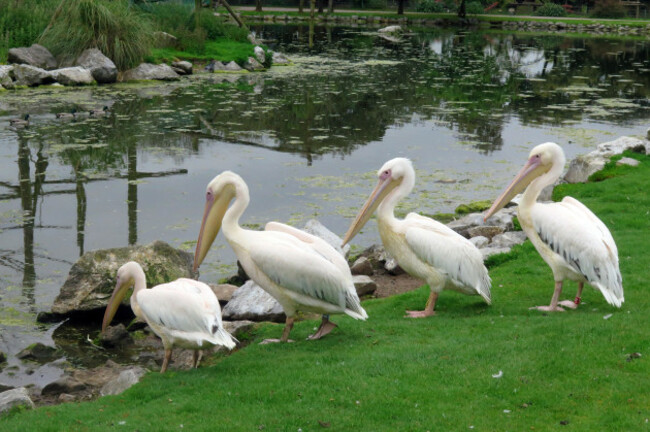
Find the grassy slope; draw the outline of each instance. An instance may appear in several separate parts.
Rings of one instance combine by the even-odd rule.
[[[251,345],[198,370],[147,375],[141,383],[119,396],[106,397],[92,403],[68,404],[16,414],[0,421],[1,431],[107,430],[111,425],[120,430],[182,430],[226,430],[289,430],[317,431],[329,425],[329,430],[465,430],[558,430],[565,421],[565,430],[637,430],[648,427],[646,419],[650,417],[649,356],[650,303],[645,281],[650,262],[647,246],[650,198],[646,191],[650,170],[650,158],[642,156],[643,164],[637,168],[614,168],[614,177],[603,182],[560,187],[556,199],[567,193],[582,200],[609,226],[618,245],[627,302],[620,311],[608,306],[600,294],[589,287],[583,294],[584,303],[578,311],[548,315],[527,308],[549,302],[553,286],[552,274],[528,241],[516,250],[511,259],[491,268],[494,306],[487,307],[476,298],[447,292],[439,300],[437,317],[421,320],[402,319],[405,308],[423,308],[428,289],[424,287],[397,297],[364,302],[371,318],[365,324],[338,316],[339,330],[318,342],[303,341],[316,324],[313,320],[298,323],[292,332],[297,343],[282,345]],[[253,338],[278,337],[281,326],[264,325]],[[576,286],[571,283],[562,298],[573,298]],[[641,352],[644,356],[627,362],[628,353]],[[491,377],[502,370],[501,379]]]
[[[167,48],[157,48],[152,50],[152,54],[145,59],[156,63],[173,61],[178,59],[183,60],[203,60],[207,61],[216,59],[224,63],[232,61],[239,63],[245,62],[250,56],[254,56],[254,45],[248,42],[239,42],[226,39],[222,39],[214,41],[207,41],[205,44],[205,51],[201,54]]]

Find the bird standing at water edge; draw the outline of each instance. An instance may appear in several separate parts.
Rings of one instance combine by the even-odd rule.
[[[549,306],[539,306],[534,308],[545,311],[563,311],[563,306],[575,309],[580,302],[584,283],[587,282],[601,291],[608,303],[619,308],[624,301],[622,278],[620,273],[617,248],[610,232],[601,220],[579,201],[567,196],[559,203],[537,203],[537,198],[543,188],[554,183],[562,174],[566,160],[562,148],[554,143],[545,143],[532,148],[528,161],[506,189],[495,201],[486,214],[486,219],[503,207],[518,193],[526,188],[518,208],[518,217],[522,228],[546,263],[551,267],[555,281],[554,293]],[[578,290],[575,300],[558,302],[562,289],[563,283],[566,279],[578,281]]]
[[[353,222],[344,238],[343,244],[348,243],[360,230],[376,210],[379,231],[384,247],[407,273],[423,280],[429,285],[431,292],[424,311],[407,311],[407,317],[417,318],[435,315],[434,309],[439,293],[444,289],[450,289],[471,295],[481,295],[487,303],[491,303],[490,291],[491,283],[480,252],[471,242],[443,224],[434,220],[411,212],[402,220],[395,218],[394,209],[397,203],[411,192],[415,183],[415,172],[410,160],[403,158],[395,158],[385,163],[378,172],[379,182]]]
[[[128,262],[118,269],[116,286],[107,306],[102,325],[102,333],[110,323],[127,291],[133,286],[134,290],[130,300],[132,310],[137,317],[143,319],[162,340],[165,352],[161,373],[166,371],[171,355],[173,346],[194,350],[193,367],[197,368],[199,360],[198,350],[221,344],[229,349],[235,348],[235,340],[223,327],[219,302],[216,296],[209,286],[201,282],[190,279],[180,278],[175,281],[158,285],[150,289],[146,289],[146,278],[142,268],[137,262]]]
[[[197,244],[194,261],[195,270],[201,265],[220,228],[248,276],[280,303],[287,317],[281,339],[271,339],[264,342],[287,342],[297,311],[324,314],[321,326],[309,339],[318,339],[329,333],[335,326],[328,318],[329,314],[344,313],[356,319],[365,320],[368,316],[360,304],[347,262],[333,247],[321,239],[287,225],[276,222],[267,223],[264,231],[243,230],[238,221],[250,202],[248,187],[241,177],[231,171],[225,171],[213,179],[208,185],[206,195],[206,204]]]

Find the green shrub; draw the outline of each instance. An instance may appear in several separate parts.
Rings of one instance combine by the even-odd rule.
[[[136,8],[130,8],[128,2],[104,0],[78,0],[66,3],[63,10],[49,31],[44,34],[40,41],[55,55],[65,60],[74,59],[85,50],[89,48],[98,48],[103,54],[112,59],[120,71],[134,66],[141,62],[150,51],[153,43],[153,32],[149,21],[143,18]]]
[[[535,15],[539,16],[556,17],[561,17],[566,16],[566,11],[561,5],[547,2],[540,7],[536,10]]]
[[[428,0],[421,0],[417,5],[417,12],[440,13],[445,12],[445,6],[442,1]]]
[[[597,0],[593,10],[590,16],[597,18],[622,18],[626,16],[626,12],[624,6],[617,0]]]
[[[473,1],[466,4],[466,13],[469,14],[480,14],[484,13],[484,8],[480,2],[476,1]]]

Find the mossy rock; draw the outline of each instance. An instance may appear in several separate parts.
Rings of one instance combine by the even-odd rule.
[[[446,224],[456,219],[456,214],[450,213],[437,213],[430,216],[430,217],[439,222]]]
[[[481,201],[475,201],[471,203],[467,204],[461,204],[455,209],[455,213],[460,215],[474,213],[478,213],[489,209],[492,203],[490,200],[483,200]]]
[[[157,241],[145,246],[138,246],[92,251],[85,254],[72,266],[67,279],[63,286],[52,307],[52,314],[65,316],[71,314],[105,309],[114,288],[117,270],[125,263],[129,261],[134,261],[139,263],[145,271],[147,283],[149,287],[175,280],[182,277],[193,278],[197,275],[192,271],[193,255],[187,252],[174,248],[162,241]],[[128,304],[130,295],[126,295],[123,304]]]

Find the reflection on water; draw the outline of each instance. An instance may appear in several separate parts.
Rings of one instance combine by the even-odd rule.
[[[240,173],[250,186],[252,203],[241,221],[255,227],[273,219],[301,226],[313,216],[341,235],[374,184],[374,171],[395,155],[413,158],[418,172],[417,188],[400,211],[417,210],[425,214],[451,211],[463,201],[493,198],[514,173],[532,145],[551,140],[562,144],[570,157],[597,143],[625,134],[644,134],[649,111],[650,66],[648,41],[567,38],[555,36],[522,37],[499,33],[434,31],[410,35],[397,42],[382,39],[372,30],[286,26],[255,28],[258,36],[295,59],[296,67],[277,67],[264,74],[196,76],[178,83],[125,85],[76,89],[43,88],[2,93],[0,101],[0,350],[10,354],[9,366],[0,373],[0,383],[14,384],[50,380],[52,373],[25,377],[13,354],[35,341],[51,344],[51,327],[35,322],[36,312],[48,311],[71,266],[84,251],[162,240],[192,252],[200,223],[205,186],[212,177],[227,168]],[[202,280],[214,282],[234,271],[234,256],[219,236],[202,272]],[[82,117],[66,123],[55,118],[56,112],[85,111],[105,105],[112,107],[109,118]],[[8,128],[8,118],[30,112],[32,125],[17,132]],[[86,343],[82,334],[78,341],[60,340],[57,344],[78,347],[68,358],[78,363]],[[356,239],[362,247],[379,241],[371,223]],[[99,321],[87,331],[98,331]]]

